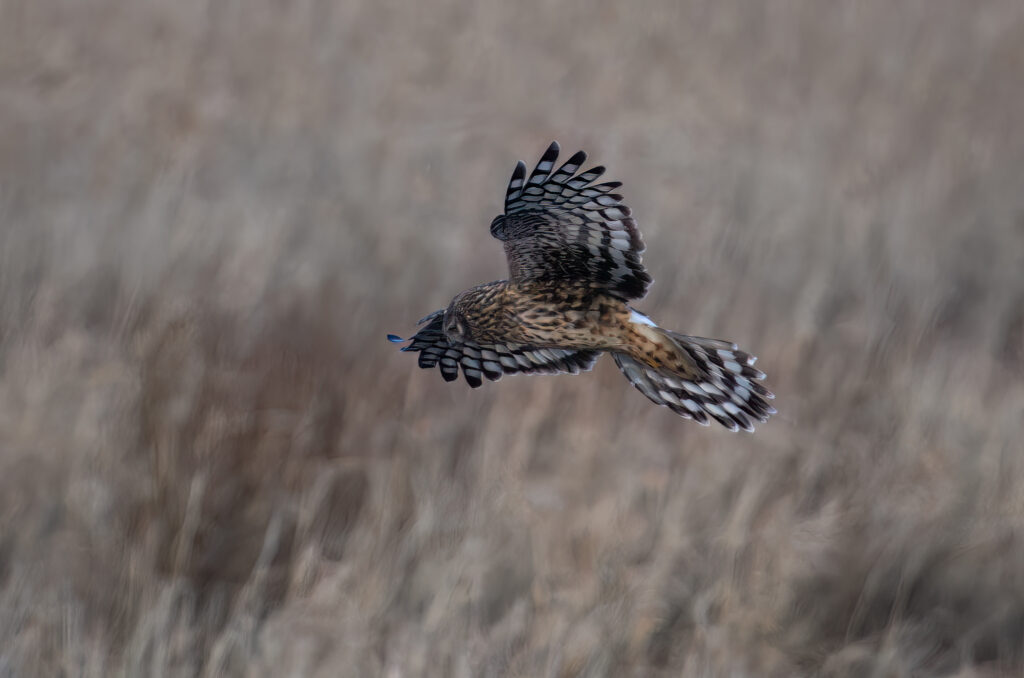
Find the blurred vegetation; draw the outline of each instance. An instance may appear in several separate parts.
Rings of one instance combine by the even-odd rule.
[[[432,2],[67,2],[14,0],[0,7],[0,676],[869,676],[1018,676],[1024,668],[1024,125],[1024,7],[1018,2],[799,3]],[[552,138],[610,168],[642,226],[655,286],[639,307],[673,330],[734,340],[760,357],[781,414],[751,436],[698,427],[647,403],[605,359],[589,375],[506,379],[478,390],[443,382],[385,341],[469,286],[506,275],[502,250],[487,232],[516,159],[535,160]]]

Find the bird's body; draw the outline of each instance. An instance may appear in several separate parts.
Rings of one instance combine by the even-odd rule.
[[[425,325],[402,350],[420,352],[419,365],[425,368],[439,367],[446,381],[457,379],[460,367],[470,387],[480,387],[483,377],[497,381],[503,374],[577,372],[591,369],[600,353],[609,352],[630,382],[653,402],[666,406],[682,416],[706,424],[709,416],[732,430],[753,430],[751,419],[763,421],[775,411],[765,401],[774,396],[756,381],[765,376],[752,366],[755,359],[729,342],[682,335],[663,329],[626,302],[643,296],[652,280],[639,260],[644,248],[636,223],[619,195],[610,192],[622,184],[615,182],[591,185],[605,171],[602,166],[577,174],[586,155],[579,151],[555,171],[559,147],[553,142],[527,179],[523,162],[517,165],[506,195],[506,211],[491,223],[491,234],[504,242],[511,278],[479,285],[456,296],[447,307],[419,321]],[[391,341],[405,341],[390,334]]]
[[[535,347],[622,352],[651,367],[674,369],[682,375],[695,376],[692,361],[685,360],[651,321],[618,298],[580,284],[562,284],[555,282],[529,282],[517,284],[502,280],[477,286],[455,297],[445,313],[450,318],[457,315],[467,319],[463,337],[484,345],[502,342]]]
[[[460,314],[467,318],[473,318],[472,324],[467,324],[467,337],[482,342],[509,341],[541,347],[569,347],[581,349],[609,350],[619,345],[617,322],[628,313],[625,303],[611,296],[590,290],[580,285],[566,285],[553,282],[532,282],[517,284],[506,281],[495,281],[471,289],[455,298],[446,312]]]

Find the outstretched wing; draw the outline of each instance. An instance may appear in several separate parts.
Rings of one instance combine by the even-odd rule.
[[[625,300],[643,297],[652,280],[640,261],[644,245],[630,209],[621,203],[622,196],[611,191],[621,186],[620,182],[593,183],[606,169],[600,166],[577,174],[587,155],[581,150],[555,171],[555,164],[561,147],[553,141],[527,179],[525,164],[520,161],[515,168],[507,190],[504,215],[496,217],[491,225],[491,235],[504,242],[512,282],[547,281],[580,282]]]
[[[458,377],[460,365],[467,383],[474,388],[481,386],[483,377],[495,382],[506,374],[547,374],[566,373],[577,374],[591,369],[599,355],[597,351],[545,348],[540,348],[509,343],[483,344],[470,341],[454,344],[449,342],[443,330],[444,310],[438,310],[420,321],[425,326],[411,338],[411,343],[400,350],[419,352],[418,366],[428,369],[440,365],[441,376],[447,381],[454,381]],[[393,342],[407,341],[395,335],[388,335],[388,339]]]

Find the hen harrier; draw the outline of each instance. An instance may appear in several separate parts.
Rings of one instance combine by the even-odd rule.
[[[705,426],[711,417],[729,429],[753,431],[753,420],[764,422],[777,411],[766,402],[774,396],[758,382],[766,375],[753,367],[755,359],[731,342],[683,335],[662,328],[626,303],[644,296],[652,280],[640,261],[644,246],[630,210],[615,191],[621,182],[593,183],[605,171],[602,166],[577,174],[587,155],[580,150],[555,170],[560,147],[553,141],[527,179],[525,163],[517,163],[506,193],[504,214],[493,219],[489,232],[504,243],[511,279],[482,284],[457,295],[446,309],[438,310],[418,322],[424,326],[401,351],[418,351],[420,368],[439,367],[445,381],[457,380],[460,365],[470,387],[480,387],[483,377],[496,382],[504,374],[577,373],[591,369],[602,352],[609,352],[627,379],[649,399]],[[392,342],[408,341],[394,335],[387,335]]]

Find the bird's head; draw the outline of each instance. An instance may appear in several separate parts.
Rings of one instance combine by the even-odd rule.
[[[464,342],[467,338],[468,334],[468,326],[462,313],[453,307],[454,305],[447,309],[444,316],[443,330],[449,342],[455,344]]]

